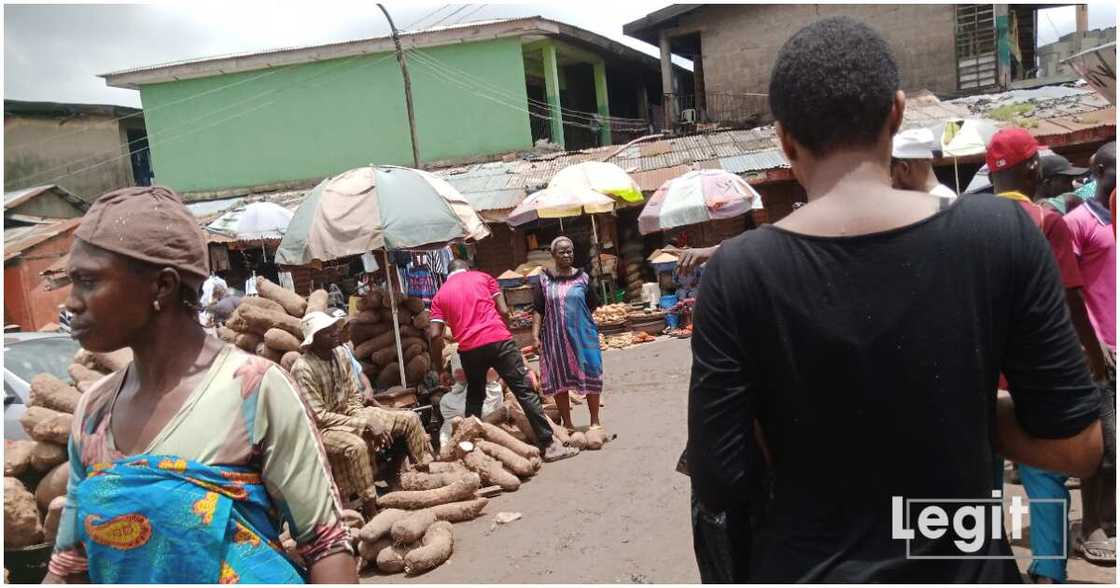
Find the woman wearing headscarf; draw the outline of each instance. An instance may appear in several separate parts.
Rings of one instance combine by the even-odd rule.
[[[592,312],[597,305],[588,274],[574,266],[574,245],[568,237],[559,237],[552,242],[550,250],[556,267],[555,273],[547,269],[540,273],[539,283],[534,288],[534,305],[533,338],[540,355],[541,387],[542,394],[555,397],[564,427],[573,428],[569,398],[572,391],[586,395],[592,428],[599,427],[599,398],[602,388],[602,362],[597,328],[592,318]]]
[[[92,206],[77,231],[67,267],[73,286],[65,307],[73,314],[72,334],[88,352],[109,352],[127,347],[133,350],[134,361],[83,395],[75,413],[69,441],[70,469],[66,503],[46,582],[147,583],[325,583],[354,583],[357,579],[349,533],[341,521],[341,507],[322,446],[303,400],[280,367],[264,359],[246,354],[207,335],[197,320],[199,287],[208,275],[206,244],[194,218],[175,193],[163,187],[137,187],[105,194]],[[288,559],[277,537],[284,522],[308,568],[304,569]]]

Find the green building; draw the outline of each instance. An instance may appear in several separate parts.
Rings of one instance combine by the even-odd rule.
[[[413,165],[402,77],[390,36],[334,44],[194,60],[103,74],[109,86],[137,89],[141,94],[155,180],[199,200],[240,192],[296,187],[367,163]],[[570,150],[619,143],[647,133],[661,118],[660,64],[655,58],[591,32],[541,17],[479,22],[404,33],[400,37],[410,73],[421,163],[428,167],[477,161],[508,153],[529,150],[542,139]]]

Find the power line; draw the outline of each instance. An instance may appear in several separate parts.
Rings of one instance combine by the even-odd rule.
[[[444,4],[438,8],[411,22],[410,24],[403,27],[404,30],[411,30],[422,21],[426,20],[434,15],[439,12],[450,6],[450,4]]]
[[[437,26],[449,18],[471,6],[468,4],[464,4],[454,11],[450,13],[442,18],[426,26],[426,28],[433,28]]]
[[[454,22],[449,25],[455,25],[459,24],[463,22],[468,18],[476,14],[487,7],[487,4],[482,4],[473,10],[465,14]]]

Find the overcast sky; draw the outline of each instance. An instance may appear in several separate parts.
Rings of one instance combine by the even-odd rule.
[[[138,92],[107,87],[97,74],[171,61],[250,51],[351,40],[388,34],[388,26],[374,2],[330,2],[323,0],[264,4],[242,0],[219,2],[197,0],[188,4],[126,5],[5,5],[4,10],[5,51],[4,95],[11,99],[140,105]],[[654,47],[622,35],[622,25],[671,3],[667,2],[626,2],[603,0],[595,2],[550,2],[546,4],[502,4],[448,5],[436,3],[391,3],[387,4],[399,28],[521,16],[541,15],[590,30],[656,55]],[[1039,18],[1040,45],[1074,30],[1074,8],[1066,7],[1041,11]],[[1090,29],[1116,25],[1115,6],[1110,1],[1090,1]]]

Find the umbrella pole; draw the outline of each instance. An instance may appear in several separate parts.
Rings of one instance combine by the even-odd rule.
[[[393,320],[393,328],[396,348],[398,355],[398,364],[401,384],[402,388],[407,388],[406,373],[398,317],[398,309],[395,297],[394,289],[389,272],[390,264],[388,249],[383,250],[384,256],[388,289]]]
[[[598,263],[598,280],[602,296],[601,300],[604,305],[608,303],[606,287],[603,277],[603,262],[601,254],[601,249],[599,244],[597,228],[594,213],[590,215],[592,230],[592,240],[593,246]]]
[[[961,193],[960,184],[959,169],[958,162],[958,158],[954,155],[954,168],[956,187],[956,191],[958,195]]]

